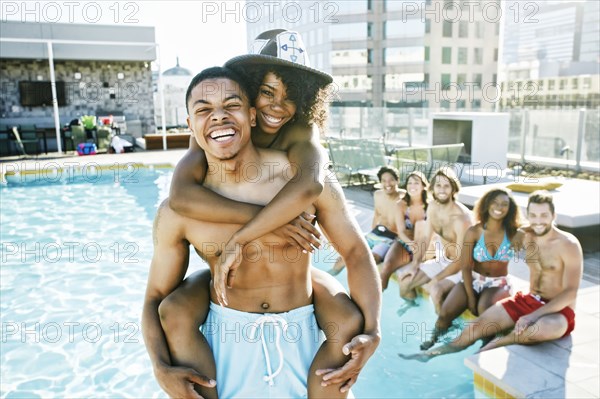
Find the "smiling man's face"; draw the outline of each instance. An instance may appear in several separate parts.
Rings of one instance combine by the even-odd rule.
[[[250,139],[251,126],[255,125],[256,112],[254,108],[249,106],[249,100],[236,82],[227,78],[211,78],[201,82],[193,88],[188,104],[189,109],[188,126],[193,133],[200,147],[209,155],[218,160],[228,160],[234,158]]]

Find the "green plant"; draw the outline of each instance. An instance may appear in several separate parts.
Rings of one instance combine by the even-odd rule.
[[[93,129],[95,126],[96,128],[96,116],[89,115],[85,115],[81,117],[81,119],[83,124],[86,129]]]

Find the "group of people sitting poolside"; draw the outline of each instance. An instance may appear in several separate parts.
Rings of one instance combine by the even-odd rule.
[[[396,269],[402,267],[399,277],[401,296],[412,302],[418,287],[427,283],[440,315],[437,337],[462,306],[478,313],[505,295],[506,241],[515,240],[517,224],[503,221],[519,219],[510,212],[510,194],[494,195],[482,211],[479,223],[473,227],[469,210],[454,200],[460,186],[455,178],[442,170],[433,177],[431,187],[421,173],[408,175],[406,196],[400,196],[397,173],[390,169],[379,173],[384,189],[375,193],[375,229],[364,238],[355,220],[350,215],[342,189],[328,169],[329,161],[319,141],[326,118],[327,89],[332,77],[307,65],[308,56],[298,33],[277,28],[260,34],[252,45],[253,53],[233,58],[222,67],[207,68],[193,78],[186,93],[187,119],[192,135],[190,149],[175,169],[170,197],[159,206],[153,227],[154,251],[150,268],[142,317],[144,339],[159,385],[172,397],[347,397],[362,368],[378,347],[381,338],[380,323],[381,292]],[[554,214],[551,199],[531,203],[528,215],[532,226],[522,232],[525,247],[532,243],[538,250],[527,259],[532,271],[532,297],[539,296],[539,309],[527,316],[519,317],[524,306],[519,298],[508,312],[520,335],[523,328],[551,331],[544,339],[567,333],[572,326],[564,317],[573,306],[581,267],[581,251],[575,239],[552,226]],[[347,266],[349,294],[333,276],[310,266],[310,254],[321,246],[321,229],[342,257],[337,267]],[[191,248],[210,266],[186,277]],[[477,241],[484,239],[468,264],[462,249],[464,242]],[[438,243],[436,258],[426,259],[427,248],[434,234]],[[502,242],[502,251],[490,250],[491,243]],[[380,278],[375,261],[384,263]]]
[[[409,172],[404,182],[404,193],[398,188],[399,174],[394,168],[383,166],[378,173],[381,188],[374,193],[374,213],[372,230],[365,236],[375,261],[379,264],[383,291],[387,288],[390,277],[396,273],[400,295],[408,303],[397,312],[401,317],[409,306],[415,306],[416,290],[421,287],[428,291],[438,316],[431,338],[421,343],[420,348],[423,352],[411,355],[399,354],[402,358],[426,360],[438,355],[464,349],[479,339],[499,335],[494,339],[487,338],[481,351],[513,343],[528,344],[546,341],[570,335],[575,325],[575,300],[583,268],[583,260],[580,244],[574,236],[554,226],[555,213],[552,195],[545,191],[534,192],[529,197],[526,219],[522,218],[520,211],[509,190],[502,188],[489,189],[477,202],[472,212],[455,200],[461,186],[451,168],[442,168],[435,172],[430,185],[424,175],[417,171]],[[530,268],[530,290],[528,294],[514,293],[509,274],[509,262],[525,261]],[[468,326],[459,337],[447,345],[430,350],[450,328],[453,321],[467,310],[479,317]],[[336,275],[344,268],[341,257],[329,272]]]

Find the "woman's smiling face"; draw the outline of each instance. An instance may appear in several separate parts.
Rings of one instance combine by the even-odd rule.
[[[287,97],[287,89],[284,83],[273,72],[268,72],[264,77],[259,89],[255,104],[257,115],[257,122],[260,128],[264,133],[271,134],[275,134],[288,122],[293,118],[296,112],[296,103]]]

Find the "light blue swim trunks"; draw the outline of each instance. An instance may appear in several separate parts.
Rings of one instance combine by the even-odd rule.
[[[223,307],[211,302],[207,318],[201,329],[213,352],[217,368],[217,390],[220,398],[307,398],[307,380],[309,368],[318,349],[325,338],[316,321],[313,304],[282,313],[272,314],[249,313]]]

